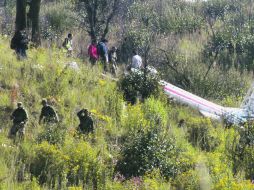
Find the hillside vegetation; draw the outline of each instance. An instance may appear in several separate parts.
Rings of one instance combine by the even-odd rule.
[[[190,109],[167,102],[165,96],[161,95],[157,98],[149,98],[143,103],[138,103],[132,106],[125,103],[115,83],[100,75],[101,71],[99,67],[91,67],[88,63],[77,60],[81,70],[66,69],[64,64],[74,60],[67,59],[63,53],[57,49],[31,49],[27,61],[17,61],[13,53],[7,47],[8,39],[1,37],[1,78],[0,105],[1,111],[0,156],[1,160],[0,189],[120,189],[203,189],[207,187],[211,189],[253,189],[250,179],[252,173],[251,146],[246,147],[248,151],[244,149],[244,159],[239,157],[238,151],[242,151],[241,139],[237,128],[225,129],[219,124],[202,117]],[[7,138],[11,123],[9,117],[17,101],[22,101],[29,114],[29,119],[24,142],[14,142]],[[38,125],[38,119],[41,107],[40,102],[42,98],[47,98],[56,109],[60,117],[60,123],[55,126]],[[84,107],[90,109],[95,122],[95,135],[79,136],[75,132],[78,125],[77,111]],[[178,128],[179,119],[185,119],[184,127]]]
[[[14,31],[15,5],[12,0],[6,0],[0,11],[1,24],[0,52],[0,190],[37,190],[60,189],[77,190],[81,189],[96,190],[128,190],[132,189],[147,190],[253,190],[254,170],[254,125],[250,122],[241,127],[237,126],[227,127],[224,123],[211,120],[200,115],[197,111],[168,99],[153,78],[153,87],[141,80],[133,84],[131,78],[123,79],[122,68],[130,63],[133,48],[137,49],[142,57],[144,63],[154,66],[160,73],[160,78],[191,92],[222,105],[235,107],[239,106],[252,82],[253,74],[254,27],[253,2],[248,0],[211,0],[194,2],[167,0],[121,0],[115,15],[109,24],[107,36],[110,46],[118,46],[119,76],[113,79],[110,73],[102,74],[103,66],[99,63],[92,67],[87,58],[87,46],[90,42],[89,27],[86,10],[82,0],[60,0],[56,1],[48,0],[41,1],[40,23],[42,44],[36,48],[29,46],[27,59],[18,61],[14,52],[10,47],[10,41]],[[18,101],[22,101],[29,116],[24,141],[8,139],[8,134],[12,124],[10,116]],[[42,98],[46,98],[56,110],[61,120],[57,125],[38,124]],[[85,107],[90,111],[95,124],[95,134],[81,135],[77,133],[78,121],[77,112]],[[69,31],[74,34],[74,50],[73,57],[67,57],[60,47],[65,36]],[[104,27],[103,23],[93,35],[100,38]],[[68,67],[70,62],[77,62],[79,69]],[[99,0],[110,7],[112,0]],[[102,20],[104,12],[99,12],[98,18]],[[126,96],[126,90],[131,90],[130,96]],[[156,89],[150,94],[150,88]],[[140,87],[140,83],[148,88]],[[103,6],[98,6],[104,11]]]

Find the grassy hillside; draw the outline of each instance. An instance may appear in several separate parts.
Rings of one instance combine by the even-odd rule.
[[[153,190],[184,189],[214,189],[218,190],[227,189],[253,189],[251,182],[253,171],[253,152],[251,142],[248,147],[244,140],[248,139],[244,133],[237,128],[225,129],[221,124],[202,117],[193,110],[167,101],[167,98],[162,95],[157,98],[149,98],[144,102],[132,106],[123,101],[122,94],[117,89],[117,84],[101,75],[101,70],[99,66],[91,67],[89,63],[68,58],[58,49],[32,49],[28,51],[28,59],[24,61],[17,61],[15,56],[9,48],[8,38],[0,37],[0,117],[1,121],[0,146],[0,189],[21,189],[106,189],[110,190],[125,189],[149,189]],[[22,101],[29,114],[29,121],[26,127],[25,141],[15,143],[6,137],[12,124],[9,118],[18,101]],[[78,123],[77,112],[84,107],[90,110],[95,122],[95,135],[80,136],[75,133]],[[40,102],[42,98],[47,98],[51,104],[55,107],[60,118],[60,124],[51,126],[39,125],[38,123],[41,106]],[[80,70],[66,69],[64,64],[75,61],[79,64]],[[178,124],[182,118],[186,121],[181,128]]]

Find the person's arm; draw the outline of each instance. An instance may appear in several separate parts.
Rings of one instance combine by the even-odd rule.
[[[12,121],[15,117],[16,110],[11,114],[10,118]]]
[[[77,114],[78,117],[80,118],[81,117],[83,112],[84,112],[84,109],[81,109]]]
[[[56,121],[59,122],[58,114],[56,112],[52,107],[50,107],[53,114],[53,116],[54,116]]]
[[[28,114],[26,110],[24,108],[24,122],[25,124],[28,120]]]
[[[59,117],[57,113],[55,112],[56,121],[59,122]]]

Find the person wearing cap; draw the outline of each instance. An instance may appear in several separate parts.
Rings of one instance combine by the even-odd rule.
[[[43,121],[43,123],[55,123],[59,122],[58,116],[56,112],[52,106],[48,105],[47,100],[45,99],[43,99],[41,103],[43,107],[42,107],[40,116],[39,120],[39,124],[41,124],[42,119]]]
[[[10,118],[13,120],[13,125],[10,131],[9,136],[10,138],[15,137],[17,132],[19,131],[22,138],[23,136],[24,138],[25,130],[25,125],[28,120],[28,116],[27,112],[23,107],[22,102],[18,102],[17,105],[17,109],[15,109]]]
[[[93,120],[89,114],[88,110],[87,109],[84,109],[80,110],[77,114],[77,115],[80,121],[80,123],[78,127],[78,131],[84,134],[87,134],[91,132],[93,133],[94,131]]]

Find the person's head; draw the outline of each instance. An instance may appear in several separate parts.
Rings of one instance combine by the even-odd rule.
[[[134,50],[132,51],[133,55],[138,55],[138,54],[137,50]]]
[[[91,43],[94,45],[97,44],[97,40],[95,39],[93,39]]]
[[[44,106],[48,105],[47,104],[47,100],[46,99],[42,99],[41,104]]]
[[[18,102],[17,105],[18,108],[22,108],[23,105],[22,102]]]
[[[117,47],[113,46],[112,49],[113,52],[116,52],[117,51]]]
[[[108,40],[104,38],[103,39],[102,37],[101,42],[106,43],[108,43]]]
[[[72,34],[70,32],[68,35],[69,40],[70,39],[72,39]]]
[[[85,117],[86,116],[87,116],[89,112],[88,111],[87,109],[83,109]]]

